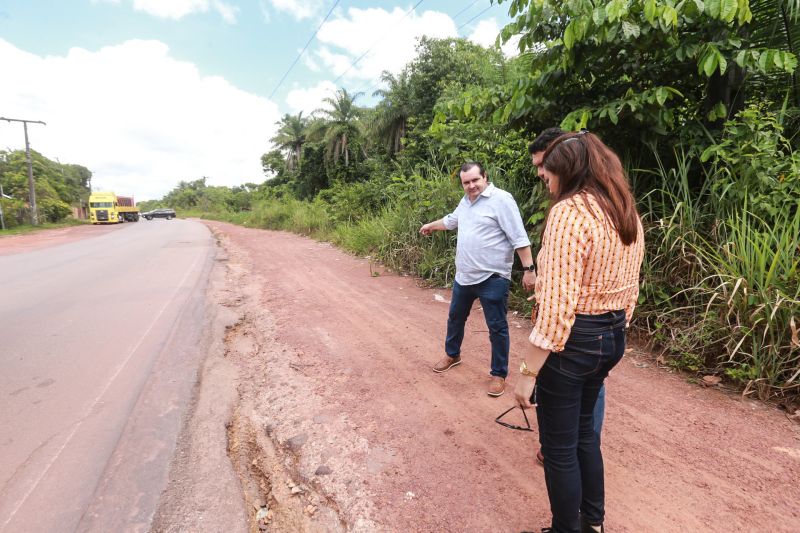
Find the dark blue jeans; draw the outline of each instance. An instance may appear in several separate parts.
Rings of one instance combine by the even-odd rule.
[[[507,319],[507,306],[510,281],[496,274],[477,284],[463,286],[454,282],[447,326],[447,333],[445,343],[445,351],[448,356],[455,357],[460,355],[466,321],[470,313],[473,304],[476,299],[480,300],[489,332],[491,347],[491,375],[498,376],[505,378],[508,373],[508,366],[510,342]]]
[[[564,351],[551,353],[540,371],[536,384],[535,396],[541,445],[544,457],[545,478],[552,514],[552,529],[554,533],[579,533],[581,519],[592,525],[602,524],[604,518],[604,469],[598,434],[593,426],[593,413],[599,392],[608,373],[623,357],[625,346],[625,311],[615,311],[599,315],[577,315]]]
[[[605,398],[605,387],[603,384],[599,391],[593,414],[593,428],[599,439],[600,438],[602,427],[604,420]]]

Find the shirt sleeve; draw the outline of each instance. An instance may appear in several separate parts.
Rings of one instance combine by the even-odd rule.
[[[513,197],[509,194],[504,194],[502,207],[497,214],[498,224],[506,235],[513,249],[523,248],[531,244],[523,223],[519,208]]]
[[[445,216],[442,220],[444,225],[447,230],[455,230],[458,226],[458,218],[462,209],[463,199],[458,205],[455,211]]]
[[[637,230],[636,255],[633,263],[638,266],[642,264],[644,256],[644,232],[640,221]],[[630,299],[625,306],[626,320],[626,324],[630,324],[635,307],[637,303],[640,290],[639,284],[637,279],[636,287]],[[637,272],[639,271],[637,267]]]
[[[585,216],[569,204],[568,200],[554,205],[549,214],[537,263],[536,299],[539,307],[535,323],[529,339],[532,344],[550,351],[558,352],[563,350],[575,319],[575,312],[579,298],[581,283],[590,244],[590,232]]]

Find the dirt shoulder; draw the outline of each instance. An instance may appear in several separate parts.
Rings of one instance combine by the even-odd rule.
[[[14,235],[0,235],[0,255],[8,255],[27,252],[101,235],[121,228],[124,225],[83,225],[41,230]]]
[[[549,513],[542,469],[535,464],[536,434],[512,431],[494,423],[494,417],[514,403],[510,392],[496,400],[485,395],[485,382],[489,365],[488,335],[479,308],[474,308],[463,346],[464,364],[444,374],[434,374],[430,367],[441,354],[450,291],[419,288],[414,279],[382,271],[374,277],[368,261],[347,255],[331,246],[285,233],[249,229],[218,222],[206,222],[228,252],[228,287],[235,292],[239,319],[227,332],[225,357],[239,368],[239,403],[229,428],[229,447],[242,481],[252,519],[260,509],[262,531],[517,531],[548,526]],[[609,378],[603,445],[606,466],[607,528],[611,531],[800,531],[800,427],[771,407],[686,383],[684,378],[647,366],[645,356],[632,350]],[[519,363],[513,348],[526,342],[528,322],[512,319],[512,369]]]

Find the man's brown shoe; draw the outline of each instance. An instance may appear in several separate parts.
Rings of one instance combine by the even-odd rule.
[[[432,371],[439,373],[444,372],[457,365],[461,363],[461,356],[454,357],[446,356],[435,364]]]
[[[497,376],[491,376],[490,379],[488,391],[488,395],[495,397],[501,396],[504,392],[505,388],[505,379],[501,377]]]

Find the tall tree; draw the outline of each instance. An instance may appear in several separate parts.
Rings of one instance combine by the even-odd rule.
[[[362,138],[365,127],[361,120],[364,113],[363,109],[355,105],[355,101],[362,93],[349,94],[346,89],[341,88],[332,97],[328,97],[323,100],[329,107],[315,111],[321,117],[309,126],[309,138],[323,141],[326,148],[326,159],[336,161],[343,156],[345,166],[349,166],[350,158],[358,153],[351,150],[355,141]]]
[[[377,89],[372,96],[379,96],[383,98],[376,108],[372,124],[372,128],[378,137],[385,142],[391,155],[402,150],[402,138],[406,135],[408,119],[412,111],[411,96],[411,89],[408,72],[404,70],[396,77],[385,70],[382,74],[380,79],[388,85],[385,89]]]
[[[298,115],[285,114],[280,121],[276,123],[279,127],[278,131],[275,136],[271,138],[271,142],[286,153],[286,170],[293,171],[300,167],[302,148],[306,141],[306,132],[308,124],[308,120],[301,111]]]

